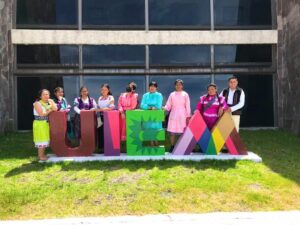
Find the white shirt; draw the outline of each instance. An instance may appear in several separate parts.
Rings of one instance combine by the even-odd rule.
[[[42,108],[42,112],[45,113],[46,112],[46,108],[42,106],[42,105],[38,100],[37,102],[40,106]],[[35,116],[39,116],[38,112],[36,110],[34,106],[33,109],[33,115]]]
[[[240,98],[238,104],[237,104],[234,106],[230,107],[231,111],[233,112],[242,108],[245,104],[245,94],[243,90],[241,90],[241,93]],[[228,98],[227,100],[227,104],[232,105],[233,103],[233,97],[236,90],[236,89],[233,90],[229,88]],[[220,94],[220,96],[223,96],[223,90]]]
[[[115,107],[114,103],[111,102],[114,102],[114,97],[111,95],[110,95],[105,99],[101,96],[100,98],[99,96],[98,103],[98,108],[102,109],[103,108],[115,108]]]

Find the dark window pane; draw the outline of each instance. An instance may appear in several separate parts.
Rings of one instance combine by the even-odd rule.
[[[150,66],[154,67],[157,66],[210,66],[210,46],[205,45],[191,46],[193,45],[187,46],[182,46],[176,45],[164,46],[159,45],[155,46],[150,46]]]
[[[174,83],[176,79],[182,79],[184,82],[184,89],[189,95],[191,103],[190,102],[192,111],[193,112],[199,100],[200,96],[204,95],[206,92],[206,87],[211,81],[211,76],[209,75],[161,75],[157,76],[152,76],[150,77],[150,81],[156,81],[158,84],[158,91],[162,93],[164,100],[163,98],[163,103],[165,104],[167,100],[170,93],[176,90],[175,89]]]
[[[77,0],[17,0],[17,24],[22,25],[26,24],[27,25],[77,25]]]
[[[272,21],[271,10],[271,0],[214,0],[215,16],[215,23],[216,27],[224,27],[229,26],[227,27],[242,26],[268,26],[271,28]]]
[[[273,82],[272,75],[235,75],[239,81],[239,86],[244,90],[246,98],[242,116],[241,117],[241,127],[273,127],[274,125],[273,97]],[[218,86],[220,92],[227,87],[227,79],[233,74],[228,75],[215,75],[215,82]]]
[[[205,27],[210,28],[210,0],[149,0],[149,20],[150,28],[157,26],[165,26],[167,27],[178,26]]]
[[[44,89],[48,89],[52,95],[53,91],[55,87],[60,86],[64,88],[65,96],[71,106],[74,99],[78,94],[79,86],[79,77],[71,76],[47,76],[43,77],[17,77],[17,92],[18,100],[17,104],[18,104],[17,110],[18,120],[18,130],[32,130],[33,112],[33,104],[37,96],[39,90]]]
[[[253,63],[251,64],[260,63],[269,63],[269,65],[272,61],[272,46],[270,45],[216,45],[215,48],[215,63],[218,65],[236,64],[245,63]]]
[[[83,0],[83,25],[89,25],[110,26],[141,26],[141,29],[144,29],[145,21],[145,9],[144,0],[87,0]],[[89,27],[85,26],[83,27]]]
[[[18,67],[23,66],[35,64],[42,66],[43,65],[56,65],[69,67],[73,67],[77,65],[79,60],[78,53],[78,46],[60,45],[17,45],[17,61]]]
[[[83,61],[84,65],[89,67],[94,66],[108,67],[123,66],[137,66],[144,67],[145,63],[145,46],[127,46],[121,45],[123,46],[84,46],[83,51]]]
[[[136,93],[138,93],[139,97],[139,101],[141,101],[142,96],[145,92],[145,85],[146,87],[145,80],[146,82],[145,76],[137,75],[123,75],[121,76],[84,76],[83,79],[83,84],[88,87],[90,96],[91,96],[96,99],[98,99],[100,95],[100,88],[101,84],[108,83],[110,87],[111,92],[115,99],[115,105],[117,105],[120,94],[124,92],[127,85],[132,81],[136,83],[137,85]]]

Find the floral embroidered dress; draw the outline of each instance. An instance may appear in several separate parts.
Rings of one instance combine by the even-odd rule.
[[[218,112],[220,107],[226,110],[228,107],[225,100],[226,99],[222,96],[213,95],[215,96],[206,95],[202,95],[204,96],[201,96],[199,101],[196,107],[197,111],[198,109],[202,115],[204,120],[206,123],[209,129],[211,130],[217,121],[219,117],[218,116]]]
[[[97,107],[97,105],[94,99],[90,97],[86,98],[85,100],[79,97],[76,97],[74,101],[74,110],[76,113],[75,112],[74,125],[75,136],[78,140],[81,136],[80,121],[80,111],[83,110],[87,110],[96,109]]]

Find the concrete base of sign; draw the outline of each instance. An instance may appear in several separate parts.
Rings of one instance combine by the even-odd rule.
[[[262,162],[262,158],[256,154],[252,152],[248,152],[248,155],[233,155],[222,153],[218,155],[206,155],[199,153],[193,153],[190,155],[175,155],[167,153],[163,156],[129,156],[124,153],[119,156],[105,156],[102,154],[94,154],[93,156],[85,157],[57,157],[56,155],[50,154],[48,155],[49,159],[46,162],[52,163],[68,161],[75,162],[98,161],[133,161],[162,160],[185,161],[191,161],[214,160],[247,160],[259,163]]]

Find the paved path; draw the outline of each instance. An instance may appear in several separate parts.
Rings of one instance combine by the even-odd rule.
[[[147,224],[162,225],[212,225],[300,225],[300,211],[286,211],[282,212],[260,212],[248,213],[238,212],[226,213],[222,212],[218,213],[194,214],[167,214],[157,215],[135,216],[106,217],[67,218],[63,219],[54,219],[19,221],[0,221],[0,225],[143,225]]]

